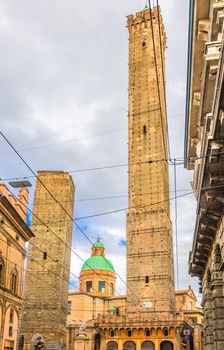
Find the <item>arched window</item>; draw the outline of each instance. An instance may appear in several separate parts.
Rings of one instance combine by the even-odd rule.
[[[131,341],[126,341],[128,342],[125,342],[123,346],[123,350],[136,350],[136,344],[135,343]]]
[[[11,277],[11,289],[15,294],[17,291],[18,275],[18,274],[17,270],[14,270]]]
[[[147,337],[151,335],[151,332],[149,328],[146,328],[145,331],[145,336],[147,336]]]
[[[154,343],[150,341],[146,341],[142,343],[142,350],[154,350],[155,348]]]
[[[132,332],[131,329],[127,329],[126,333],[127,337],[131,337],[132,336]]]
[[[111,341],[107,343],[107,350],[117,350],[118,349],[118,345],[115,341]]]
[[[95,337],[95,339],[94,350],[100,350],[101,344],[101,338],[100,334],[96,334]]]
[[[163,330],[163,334],[166,338],[169,334],[169,332],[167,328],[164,328]]]
[[[169,341],[165,341],[161,343],[160,346],[160,350],[173,350],[173,343]]]
[[[2,258],[0,258],[0,285],[1,285],[3,286],[5,282],[5,267],[4,262]]]

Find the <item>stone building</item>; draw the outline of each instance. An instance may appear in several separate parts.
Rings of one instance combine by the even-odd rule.
[[[22,288],[24,273],[25,243],[34,236],[26,224],[28,199],[28,191],[25,187],[19,191],[18,198],[14,198],[4,183],[0,183],[0,350],[16,350],[16,346],[18,322],[22,304]]]
[[[84,295],[84,288],[79,296],[82,300],[82,305],[88,305],[83,301],[88,299],[90,309],[94,308],[94,314],[99,316],[88,320],[87,324],[76,325],[68,324],[69,334],[69,350],[84,350],[178,350],[187,348],[193,350],[194,336],[194,328],[190,318],[185,317],[184,312],[177,312],[175,304],[175,288],[173,258],[172,225],[170,220],[169,197],[169,190],[166,109],[164,75],[166,38],[159,8],[150,9],[146,6],[143,11],[138,12],[135,16],[131,15],[127,17],[127,26],[129,34],[129,104],[128,153],[129,167],[128,171],[129,193],[129,209],[127,213],[127,296],[123,297],[105,296],[104,303],[101,296]],[[184,337],[185,330],[188,334],[189,341],[185,342]],[[201,350],[199,346],[195,341],[195,350]],[[88,278],[85,273],[86,284]]]
[[[204,329],[205,345],[205,350],[215,349],[219,350],[224,349],[224,237],[224,218],[223,214],[224,192],[224,91],[223,77],[224,71],[224,39],[223,32],[224,2],[219,0],[190,0],[190,7],[189,44],[186,111],[185,166],[189,169],[194,171],[192,186],[197,202],[197,215],[193,243],[189,261],[191,276],[198,276],[200,281],[200,289],[203,294],[203,304],[205,319]]]
[[[38,178],[35,191],[32,221],[32,230],[36,236],[29,241],[33,244],[29,246],[24,292],[24,306],[20,323],[20,338],[24,338],[25,349],[35,350],[43,347],[47,350],[60,350],[65,349],[66,337],[66,328],[67,306],[69,277],[72,233],[72,222],[74,202],[74,185],[71,177],[68,173],[57,171],[43,171],[37,173]],[[35,280],[38,276],[39,283]]]
[[[98,320],[104,318],[108,323],[109,328],[101,341],[101,345],[100,349],[114,350],[119,349],[126,349],[127,341],[130,341],[130,335],[133,331],[136,340],[136,334],[138,330],[138,345],[144,344],[143,349],[150,349],[150,344],[160,341],[165,337],[167,340],[171,337],[167,333],[168,327],[156,327],[156,321],[152,328],[149,323],[140,329],[129,327],[125,324],[127,305],[127,296],[115,295],[116,288],[115,273],[113,265],[108,259],[104,259],[105,255],[103,243],[99,240],[92,246],[92,256],[84,263],[79,276],[80,280],[80,291],[69,291],[68,302],[67,333],[67,350],[91,350],[98,349],[99,336]],[[190,324],[194,334],[192,341],[195,349],[202,349],[201,345],[203,316],[202,309],[198,308],[196,304],[197,300],[191,287],[188,289],[175,292],[176,307],[176,311],[180,318],[186,320],[186,323]],[[104,285],[108,285],[108,289],[101,290],[102,281]],[[183,349],[191,348],[183,344]],[[113,282],[113,289],[109,288]],[[99,252],[97,247],[101,247]],[[171,327],[168,332],[171,332]]]

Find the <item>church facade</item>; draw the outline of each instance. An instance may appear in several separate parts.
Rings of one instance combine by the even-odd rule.
[[[127,314],[128,304],[126,295],[122,296],[115,295],[116,287],[116,274],[113,265],[105,256],[105,249],[103,243],[97,239],[92,248],[92,256],[84,263],[79,276],[80,280],[80,291],[69,291],[68,302],[67,333],[67,350],[107,350],[140,349],[147,350],[164,348],[168,347],[170,343],[173,343],[173,349],[178,349],[175,346],[175,328],[169,324],[166,319],[143,320],[129,317],[127,324]],[[198,308],[196,304],[197,300],[190,286],[189,289],[175,292],[175,299],[176,311],[179,318],[190,324],[193,336],[192,343],[195,349],[201,350],[203,317],[202,309]],[[191,349],[190,344],[182,342],[181,349]],[[105,322],[105,328],[100,328],[100,322]],[[113,289],[110,287],[113,283]]]

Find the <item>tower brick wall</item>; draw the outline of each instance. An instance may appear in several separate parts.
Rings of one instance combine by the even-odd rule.
[[[132,313],[140,303],[141,312],[171,312],[174,308],[174,278],[172,232],[172,228],[170,220],[169,199],[169,186],[168,165],[166,112],[165,105],[165,93],[163,81],[163,72],[165,60],[165,52],[166,40],[159,8],[155,7],[152,12],[152,23],[149,9],[127,17],[129,36],[129,134],[129,209],[127,215],[127,310]],[[152,35],[152,25],[155,43],[158,84],[156,74]],[[161,34],[161,47],[160,44],[160,32]],[[146,307],[141,307],[144,302]]]
[[[71,252],[69,248],[71,246],[72,232],[72,222],[65,210],[72,216],[73,216],[74,196],[74,185],[71,176],[67,173],[61,172],[38,172],[38,178],[41,180],[36,182],[32,222],[32,229],[35,235],[31,241],[36,247],[29,245],[26,276],[25,278],[24,305],[20,325],[20,335],[24,336],[25,342],[31,350],[37,345],[39,340],[45,344],[46,349],[64,349],[65,342],[68,290],[69,280],[70,258]],[[62,209],[58,203],[54,200],[41,183],[42,182],[62,206],[66,209]],[[50,231],[52,230],[59,238],[58,238]],[[49,228],[42,224],[43,221]],[[37,275],[39,279],[39,284],[37,281]]]

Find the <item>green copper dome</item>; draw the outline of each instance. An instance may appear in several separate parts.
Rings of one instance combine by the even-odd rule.
[[[93,245],[94,247],[101,248],[105,248],[102,242],[98,239]]]
[[[107,258],[100,256],[91,256],[83,265],[81,271],[96,270],[105,270],[113,272],[115,272],[114,268],[112,264]]]
[[[147,3],[142,11],[143,12],[144,12],[149,9]]]

